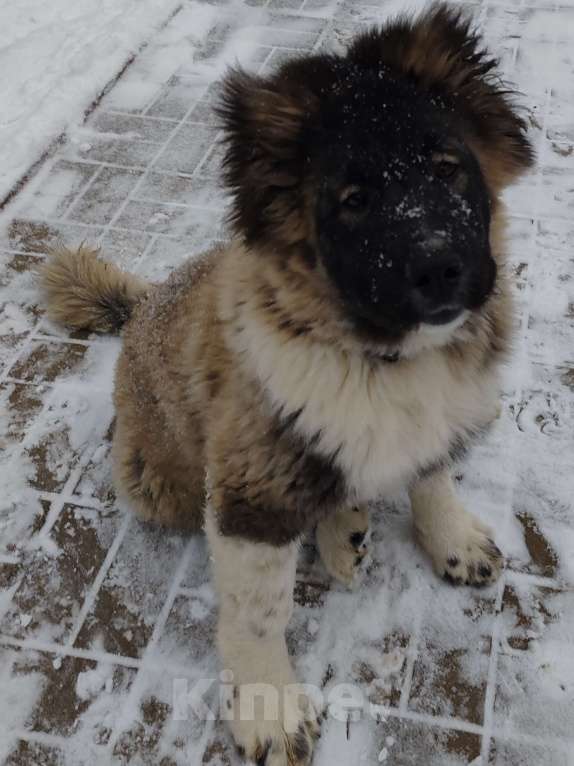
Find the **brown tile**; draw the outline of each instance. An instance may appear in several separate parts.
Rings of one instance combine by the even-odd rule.
[[[130,657],[140,657],[152,634],[154,625],[168,593],[173,573],[183,549],[184,542],[182,538],[134,521],[131,526],[99,591],[94,607],[88,615],[76,643],[82,649],[102,644],[106,651]]]
[[[109,740],[111,719],[109,713],[116,709],[118,699],[125,695],[132,683],[135,673],[134,669],[72,657],[60,657],[42,652],[22,650],[12,665],[12,677],[22,677],[34,675],[43,679],[36,702],[32,705],[25,727],[31,731],[70,737],[78,730],[82,716],[86,716],[89,733],[86,744],[103,745]]]
[[[115,498],[111,468],[111,441],[107,440],[98,446],[82,472],[74,491],[84,505],[88,505],[95,500],[104,505],[109,506],[113,505]]]
[[[3,766],[65,766],[65,757],[63,751],[56,748],[34,742],[19,740],[7,756]]]
[[[114,749],[115,758],[122,763],[141,763],[166,766],[174,766],[185,763],[199,766],[206,746],[206,726],[212,726],[195,713],[191,704],[184,712],[184,720],[178,720],[173,709],[175,689],[173,676],[160,668],[146,665],[140,671],[138,678],[138,690],[140,694],[137,704],[137,716],[120,735]],[[212,711],[216,711],[217,687],[215,680],[218,674],[210,673],[206,678],[215,679],[209,691],[203,698]],[[202,675],[196,673],[193,677],[185,678],[185,674],[177,678],[179,682],[184,682],[186,691],[190,692]],[[191,672],[196,669],[190,666]]]
[[[526,570],[533,573],[552,578],[556,576],[557,569],[559,562],[558,556],[550,543],[545,537],[535,520],[527,512],[520,512],[515,515],[522,528],[524,536],[524,541],[530,557],[530,563],[526,566]]]
[[[140,703],[139,714],[141,720],[121,735],[114,748],[114,757],[124,763],[128,763],[137,758],[145,759],[149,762],[162,763],[158,754],[158,747],[167,721],[171,713],[170,706],[151,695]]]
[[[100,513],[66,505],[61,512],[46,542],[41,545],[33,545],[25,553],[25,573],[12,600],[12,605],[0,623],[2,632],[20,638],[33,636],[60,642],[69,633],[80,610],[90,587],[96,577],[119,526],[118,515]],[[34,542],[33,537],[44,519],[38,517],[35,524],[30,530],[30,539]]]
[[[181,596],[175,599],[162,635],[158,651],[165,656],[169,656],[171,660],[183,666],[193,667],[198,663],[204,664],[213,660],[213,649],[216,643],[217,612],[213,594],[211,589],[206,589],[205,594],[198,593],[190,596]]]
[[[439,647],[427,644],[419,654],[414,669],[409,708],[415,711],[432,715],[458,718],[476,724],[481,724],[483,720],[489,661],[489,648],[486,644],[481,652],[471,648],[463,648],[446,651]]]
[[[10,377],[35,383],[53,382],[60,377],[68,374],[80,365],[87,351],[87,347],[79,344],[35,341],[15,363],[10,370]]]
[[[1,536],[0,551],[9,554],[17,554],[20,548],[25,548],[30,539],[41,529],[46,519],[50,506],[49,502],[36,498],[28,497],[14,503],[9,507],[3,509],[2,518],[0,525]]]
[[[481,737],[476,734],[453,730],[447,730],[397,718],[390,718],[377,729],[378,744],[373,753],[371,763],[383,763],[387,766],[447,766],[467,766],[480,756],[481,748]]]
[[[465,601],[458,616],[456,628],[450,624],[451,618],[445,615],[444,628],[431,630],[420,638],[413,670],[412,684],[408,706],[410,710],[430,715],[456,718],[480,725],[483,721],[491,646],[491,634],[495,616],[495,606],[494,595],[480,595],[475,591],[467,591]],[[457,639],[464,634],[464,640]]]
[[[208,743],[203,754],[201,764],[203,766],[232,766],[236,761],[233,755],[229,742],[220,737],[214,739]]]
[[[568,597],[553,589],[517,583],[506,585],[503,596],[502,607],[503,633],[503,640],[501,651],[527,651],[531,645],[535,646],[544,631],[551,626],[558,627],[560,620],[560,600]],[[574,596],[570,597],[574,605]]]
[[[29,461],[29,467],[26,477],[30,486],[36,490],[52,492],[60,491],[64,486],[78,459],[78,455],[71,445],[68,430],[60,428],[52,429],[48,427],[35,436],[34,444],[26,446],[23,453]]]
[[[3,420],[0,424],[0,447],[5,446],[7,442],[22,441],[28,429],[42,410],[45,398],[46,390],[43,385],[8,383],[0,384],[0,409],[5,415]]]
[[[297,581],[294,590],[294,598],[295,604],[301,607],[315,608],[324,607],[326,596],[329,590],[329,586],[325,583],[319,582]]]
[[[93,240],[99,236],[100,230],[96,228],[89,228],[71,224],[55,223],[48,223],[38,220],[14,219],[10,224],[5,235],[0,235],[0,243],[11,249],[26,253],[45,253],[62,241],[69,247],[77,247],[84,242]]]
[[[18,579],[22,573],[23,569],[21,563],[0,563],[0,590],[5,592],[3,595],[7,598],[12,597],[6,595],[6,591],[12,590],[18,585]]]
[[[574,729],[574,658],[570,623],[568,617],[574,608],[574,592],[553,590],[530,585],[521,580],[505,589],[502,616],[503,625],[499,655],[495,704],[495,729],[500,735],[524,733],[534,736],[540,735],[560,737],[569,737]]]
[[[399,633],[393,633],[376,641],[366,642],[361,640],[357,642],[354,648],[350,682],[358,685],[362,690],[370,704],[375,706],[398,707],[405,678],[406,663],[409,644],[409,637]]]

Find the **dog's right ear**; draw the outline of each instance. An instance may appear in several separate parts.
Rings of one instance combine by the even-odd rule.
[[[223,81],[223,93],[218,113],[222,119],[228,146],[225,165],[233,185],[240,184],[244,181],[244,174],[262,176],[275,186],[289,186],[296,181],[296,163],[299,146],[298,140],[305,113],[305,105],[302,101],[302,91],[294,89],[290,83],[282,83],[278,77],[267,80],[247,73],[241,70],[232,70]]]
[[[234,202],[231,213],[232,222],[249,243],[264,239],[279,239],[283,242],[291,243],[303,238],[299,213],[302,213],[301,184],[304,161],[304,149],[302,134],[305,122],[313,109],[313,97],[304,87],[280,73],[268,79],[248,74],[236,68],[229,72],[223,82],[223,93],[217,112],[222,122],[225,133],[226,152],[223,163],[225,178],[233,194]]]

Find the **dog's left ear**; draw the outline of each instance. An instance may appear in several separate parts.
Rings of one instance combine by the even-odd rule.
[[[223,82],[223,92],[218,110],[225,134],[226,151],[223,163],[226,180],[233,193],[232,221],[248,242],[278,239],[288,244],[303,238],[301,187],[304,153],[301,137],[304,126],[314,106],[312,97],[302,84],[280,74],[270,78],[262,78],[237,69],[229,71]]]
[[[514,93],[503,84],[496,70],[498,62],[484,50],[482,40],[460,10],[439,2],[415,19],[402,17],[382,28],[362,35],[349,49],[348,56],[355,64],[369,68],[388,68],[407,76],[427,91],[441,95],[466,117],[468,141],[477,153],[490,184],[497,192],[532,165],[534,157],[532,147],[526,135],[527,127],[513,102]]]

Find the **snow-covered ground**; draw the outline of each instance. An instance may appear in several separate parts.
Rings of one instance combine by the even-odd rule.
[[[6,196],[35,160],[39,159],[49,144],[71,125],[82,120],[85,111],[130,57],[179,4],[177,0],[18,0],[1,0],[0,5],[0,108],[0,200]]]
[[[51,138],[67,128],[68,138],[0,217],[0,762],[13,766],[51,764],[239,765],[224,726],[199,720],[184,693],[199,679],[218,678],[213,642],[216,609],[204,541],[159,533],[136,523],[111,494],[109,451],[112,373],[119,341],[67,334],[44,320],[30,271],[55,240],[100,242],[107,257],[149,278],[160,278],[220,236],[225,197],[218,181],[218,132],[211,115],[218,77],[229,62],[264,71],[296,52],[341,46],[363,23],[378,21],[406,6],[397,0],[244,0],[185,2],[166,27],[153,32],[148,44],[83,125],[82,113],[131,52],[176,8],[171,2],[62,0],[43,5],[26,0],[3,7],[3,20],[15,13],[16,23],[3,25],[0,39],[12,73],[2,84],[3,192],[43,152]],[[507,372],[502,418],[459,471],[460,492],[471,509],[494,526],[509,563],[500,584],[486,591],[455,590],[437,580],[413,542],[405,498],[388,499],[375,515],[375,561],[360,592],[348,593],[329,582],[310,545],[303,550],[289,640],[300,677],[333,695],[338,684],[349,683],[372,706],[361,720],[341,720],[339,703],[325,722],[315,764],[325,766],[386,763],[392,766],[572,766],[574,762],[574,311],[574,2],[497,0],[470,4],[509,77],[521,88],[538,154],[538,168],[507,196],[510,215],[510,263],[520,316],[515,355]]]

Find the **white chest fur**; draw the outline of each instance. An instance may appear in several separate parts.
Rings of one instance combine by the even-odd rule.
[[[497,396],[496,380],[493,374],[479,374],[458,364],[454,369],[444,354],[435,349],[420,353],[415,358],[392,364],[374,364],[323,345],[312,345],[302,339],[279,345],[275,334],[248,322],[246,328],[246,350],[257,375],[265,386],[275,405],[282,408],[285,415],[302,410],[295,424],[300,434],[315,441],[317,450],[325,456],[336,455],[335,462],[343,471],[349,486],[360,502],[371,500],[396,489],[408,481],[416,470],[444,457],[455,438],[487,424],[495,415]]]

